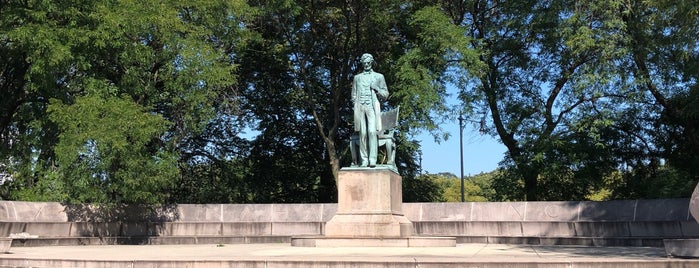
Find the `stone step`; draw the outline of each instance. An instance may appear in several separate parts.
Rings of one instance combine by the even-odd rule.
[[[202,244],[250,244],[273,243],[291,243],[291,236],[133,236],[131,237],[49,237],[27,238],[15,238],[12,242],[12,247],[30,247],[53,246],[68,246],[91,245],[179,245]]]
[[[680,268],[699,267],[699,259],[690,259],[668,258],[662,248],[642,247],[531,246],[482,244],[462,244],[455,247],[436,247],[420,248],[398,247],[383,248],[369,247],[341,248],[305,248],[293,247],[287,244],[268,244],[246,245],[190,245],[98,246],[32,247],[19,247],[11,249],[11,254],[4,254],[0,260],[0,267],[75,267],[144,268],[167,267],[227,267],[290,268],[294,267],[325,268],[387,268],[455,268],[459,267],[506,268],[516,267],[523,268],[534,267],[557,268],[610,268],[614,267],[637,268]]]
[[[252,244],[275,243],[291,243],[292,236],[137,236],[125,237],[49,237],[27,238],[15,238],[12,242],[12,247],[68,246],[89,245],[176,245],[199,244]],[[457,244],[503,244],[540,245],[544,246],[555,245],[561,245],[605,247],[664,247],[663,240],[668,238],[650,237],[534,237],[512,236],[455,236]]]
[[[605,247],[664,247],[663,238],[655,237],[544,237],[500,236],[457,236],[457,243],[462,244],[478,243],[479,244],[518,244],[527,245],[556,246],[561,245],[582,246]]]

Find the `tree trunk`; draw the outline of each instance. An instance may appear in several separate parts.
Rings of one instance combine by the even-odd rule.
[[[329,203],[336,202],[337,198],[337,191],[336,186],[338,178],[340,168],[340,160],[337,154],[334,141],[326,139],[325,141],[328,154],[328,158],[330,163],[330,175],[328,172],[324,172],[320,179],[320,187],[318,195],[319,202],[324,203]]]
[[[527,166],[523,168],[520,168],[520,173],[522,174],[525,186],[525,201],[538,201],[538,172]]]

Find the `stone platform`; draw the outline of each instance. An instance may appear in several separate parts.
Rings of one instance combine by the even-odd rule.
[[[364,268],[387,267],[397,268],[468,267],[493,268],[507,267],[586,268],[604,268],[621,267],[650,268],[654,267],[677,268],[699,267],[699,259],[678,259],[666,257],[662,248],[626,247],[535,246],[482,244],[459,244],[455,247],[448,248],[364,247],[330,247],[324,248],[292,247],[287,244],[209,244],[205,245],[166,245],[78,246],[34,247],[11,248],[10,254],[0,254],[0,267],[108,267],[112,268],[201,267],[243,267],[264,268],[321,267],[325,268],[346,267]]]
[[[374,168],[343,168],[340,172],[338,178],[338,199],[337,212],[325,225],[324,236],[302,237],[291,237],[291,246],[314,247],[334,247],[338,246],[351,247],[454,247],[456,243],[456,237],[425,237],[413,236],[414,225],[402,212],[402,178],[393,168],[378,166]]]
[[[12,244],[12,238],[0,238],[0,254],[7,253],[9,252]]]
[[[350,169],[344,168],[339,172],[337,185],[338,191],[338,203],[336,215],[325,224],[325,237],[339,237],[392,238],[401,237],[406,238],[412,235],[413,225],[404,215],[402,211],[402,179],[396,172],[386,168],[376,168],[370,169]]]
[[[664,240],[664,243],[666,251],[669,256],[692,258],[699,258],[699,239],[694,238],[692,239],[668,239]],[[692,195],[690,199],[689,206],[689,211],[693,218],[697,221],[699,221],[699,184],[697,184]]]
[[[312,247],[456,247],[456,237],[408,237],[404,238],[400,237],[394,238],[348,238],[326,237],[321,236],[319,237],[293,237],[291,240],[291,246]]]
[[[664,241],[665,251],[668,256],[680,257],[685,258],[699,258],[699,239],[668,239]]]

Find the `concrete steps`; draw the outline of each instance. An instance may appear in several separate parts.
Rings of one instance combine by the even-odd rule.
[[[470,267],[493,268],[507,267],[588,268],[608,268],[617,267],[652,268],[656,267],[675,268],[699,267],[699,259],[688,259],[668,258],[662,248],[632,247],[533,246],[519,245],[475,244],[462,244],[455,247],[435,247],[421,248],[399,247],[382,248],[370,247],[336,248],[313,248],[293,247],[287,244],[269,244],[227,245],[175,245],[119,246],[87,246],[37,247],[14,247],[10,253],[0,256],[0,267],[121,267],[128,268],[195,267],[244,267],[277,268],[317,267],[328,268],[387,268]]]
[[[569,261],[562,260],[546,261],[518,260],[520,259],[495,261],[490,260],[480,261],[454,260],[445,255],[444,260],[436,260],[418,261],[406,259],[400,260],[372,260],[368,261],[362,260],[268,260],[264,259],[244,260],[111,260],[68,260],[64,259],[40,260],[0,260],[0,267],[74,267],[115,268],[148,268],[171,267],[219,267],[242,268],[254,267],[265,268],[294,268],[298,267],[313,268],[343,268],[347,267],[358,268],[383,268],[387,267],[396,268],[455,268],[470,267],[489,268],[536,267],[559,268],[615,268],[619,267],[638,268],[690,268],[697,267],[699,262],[692,260],[671,259],[659,260],[615,260],[611,261],[595,260]]]
[[[189,244],[241,244],[264,243],[290,243],[291,237],[310,236],[323,236],[326,224],[319,222],[169,222],[160,223],[148,222],[133,223],[129,222],[0,222],[0,229],[8,235],[16,233],[25,233],[32,237],[21,237],[14,240],[12,245],[18,247],[80,245],[166,245]],[[699,238],[699,223],[686,221],[607,222],[547,222],[487,221],[434,221],[420,222],[413,222],[415,235],[422,237],[457,237],[456,243],[544,245],[611,246],[642,247],[664,247],[663,239],[678,239]]]
[[[125,237],[119,236],[117,237],[48,237],[26,238],[14,238],[11,247],[69,246],[92,245],[185,245],[208,244],[236,244],[291,243],[293,236],[141,236]],[[578,246],[609,247],[663,247],[665,238],[655,237],[530,237],[498,236],[456,236],[456,244],[502,244],[551,246],[555,245]]]
[[[502,244],[525,245],[558,246],[562,245],[569,246],[581,246],[604,247],[664,247],[664,243],[663,238],[655,237],[523,237],[501,236],[457,236],[457,243],[462,244],[468,244],[472,243],[483,244]]]
[[[26,238],[15,238],[12,242],[12,247],[31,247],[54,246],[76,246],[115,245],[186,245],[209,244],[250,244],[273,243],[290,243],[292,236],[168,236],[138,236],[126,237],[118,236],[116,237],[48,237]]]

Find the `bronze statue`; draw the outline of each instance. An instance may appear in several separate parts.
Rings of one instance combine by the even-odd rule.
[[[351,95],[354,103],[354,125],[355,131],[360,132],[358,137],[359,157],[357,160],[361,161],[360,167],[375,167],[377,162],[378,140],[378,132],[382,130],[381,110],[379,98],[386,99],[389,95],[384,77],[383,75],[372,70],[373,58],[372,54],[363,54],[360,61],[364,71],[354,76]]]

